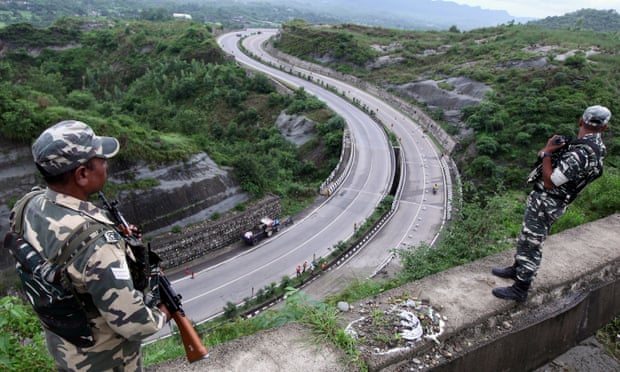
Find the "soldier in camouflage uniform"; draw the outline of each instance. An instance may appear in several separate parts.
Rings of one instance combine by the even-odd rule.
[[[541,263],[543,244],[553,223],[564,214],[568,206],[588,184],[602,174],[606,149],[601,138],[601,133],[606,130],[612,113],[604,106],[591,106],[586,109],[580,119],[578,140],[570,141],[562,136],[553,136],[538,154],[540,161],[539,166],[532,173],[529,180],[534,186],[528,198],[521,231],[517,239],[515,261],[513,265],[505,268],[493,268],[492,273],[499,277],[512,279],[516,282],[510,287],[494,288],[492,292],[496,297],[521,302],[526,301],[528,291]]]
[[[132,253],[116,230],[107,212],[88,201],[88,197],[102,189],[107,179],[107,160],[117,154],[120,145],[115,138],[96,136],[90,127],[82,122],[70,120],[61,122],[45,130],[33,144],[32,151],[35,163],[49,186],[44,192],[36,196],[26,205],[23,215],[23,237],[45,258],[54,253],[51,248],[59,241],[63,241],[84,221],[102,224],[106,230],[95,240],[90,242],[66,270],[74,291],[81,300],[85,311],[95,343],[88,347],[77,346],[45,327],[47,347],[60,371],[141,371],[141,341],[161,329],[169,317],[169,312],[154,298],[147,306],[145,294],[135,289],[128,266],[128,260],[134,259]]]

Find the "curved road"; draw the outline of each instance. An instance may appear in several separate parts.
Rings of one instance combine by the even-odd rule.
[[[315,257],[324,257],[330,254],[331,247],[338,242],[346,240],[353,234],[354,223],[364,221],[374,210],[377,204],[388,193],[395,166],[393,156],[384,130],[365,113],[340,96],[304,79],[260,63],[241,53],[237,46],[239,38],[235,32],[218,37],[218,44],[240,63],[269,75],[294,88],[301,87],[325,102],[347,121],[353,145],[353,153],[347,176],[340,187],[327,201],[311,212],[305,218],[256,246],[223,262],[194,273],[194,278],[187,276],[172,282],[177,292],[183,294],[183,306],[189,318],[200,323],[220,314],[227,302],[239,303],[259,289],[273,283],[279,283],[283,275],[293,276],[296,265]],[[444,176],[436,148],[418,126],[399,112],[375,97],[339,81],[290,66],[297,72],[313,76],[314,82],[322,80],[364,103],[376,112],[376,116],[384,123],[389,123],[390,128],[400,139],[404,167],[401,177],[403,184],[396,210],[391,220],[371,242],[345,265],[327,274],[333,278],[321,285],[331,287],[322,290],[334,290],[334,279],[342,285],[346,283],[345,278],[369,276],[392,258],[391,249],[433,240],[444,219],[445,188],[435,196],[429,193],[434,182],[444,185]],[[261,46],[276,31],[267,29],[243,38],[244,47],[265,60],[273,58],[262,51]],[[150,338],[161,338],[170,332],[167,328]],[[270,60],[275,66],[282,65],[280,61]]]
[[[282,82],[294,87],[303,87],[309,93],[326,102],[347,121],[353,146],[353,153],[346,177],[341,185],[338,193],[293,225],[259,244],[228,260],[194,273],[194,278],[187,276],[172,282],[175,290],[183,295],[183,307],[192,321],[202,322],[220,313],[228,302],[239,303],[256,291],[272,283],[279,283],[284,275],[293,276],[297,265],[306,261],[311,262],[313,257],[329,256],[331,247],[338,242],[346,240],[354,233],[353,221],[362,221],[372,214],[376,206],[388,192],[393,177],[394,161],[385,131],[378,126],[363,112],[337,95],[313,85],[303,79],[297,78],[268,67],[258,66],[267,74],[277,75]],[[150,338],[161,338],[170,332],[167,328]],[[227,41],[236,47],[237,38],[232,33]]]
[[[399,138],[401,154],[403,161],[402,187],[397,199],[396,210],[388,224],[353,258],[344,265],[326,275],[326,280],[322,280],[305,290],[310,293],[319,293],[321,298],[325,293],[337,292],[352,279],[362,279],[372,276],[393,258],[393,249],[416,245],[422,242],[433,243],[447,216],[448,193],[451,183],[447,171],[448,165],[435,144],[413,120],[380,99],[362,90],[333,78],[297,67],[275,59],[261,48],[265,41],[277,33],[275,29],[245,30],[243,45],[262,61],[300,76],[311,76],[313,81],[334,87],[350,99],[354,99],[375,112],[375,116],[383,123]],[[228,44],[235,41],[230,33],[218,39],[223,48],[245,64],[255,67],[257,62],[239,55],[237,51]],[[440,184],[440,192],[436,195],[431,192],[433,184]]]

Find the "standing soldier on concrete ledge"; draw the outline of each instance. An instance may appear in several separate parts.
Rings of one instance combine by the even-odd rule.
[[[89,196],[102,190],[107,178],[107,160],[119,152],[119,143],[115,138],[97,136],[89,126],[79,121],[70,120],[61,122],[44,131],[33,144],[32,151],[35,163],[47,183],[47,189],[31,192],[17,202],[11,214],[11,230],[4,241],[18,262],[16,266],[28,297],[44,327],[48,351],[53,356],[58,371],[141,371],[141,341],[162,328],[170,316],[156,294],[152,293],[148,275],[139,275],[133,269],[137,261],[130,248],[118,232],[107,211],[88,201]]]
[[[535,170],[530,175],[528,182],[533,183],[533,189],[528,197],[521,231],[517,239],[515,261],[513,265],[505,268],[493,268],[492,273],[497,276],[514,280],[514,284],[509,287],[494,288],[491,293],[499,298],[523,302],[527,299],[528,291],[541,263],[543,244],[553,223],[564,214],[568,206],[588,184],[600,176],[603,171],[603,161],[607,150],[601,139],[601,133],[605,131],[611,118],[611,112],[605,106],[589,106],[580,118],[578,139],[573,141],[566,137],[556,135],[550,138],[545,146],[538,154],[539,162]]]

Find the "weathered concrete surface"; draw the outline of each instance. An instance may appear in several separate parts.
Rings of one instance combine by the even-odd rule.
[[[450,348],[451,358],[434,367],[438,370],[517,371],[534,369],[555,358],[591,335],[620,311],[620,215],[617,214],[549,237],[544,247],[542,267],[530,293],[530,298],[522,305],[492,297],[491,291],[493,287],[510,285],[510,281],[493,276],[490,272],[492,267],[512,264],[514,251],[508,251],[465,265],[457,267],[374,297],[375,304],[388,306],[391,297],[400,295],[405,292],[415,297],[427,299],[446,321],[445,333],[440,337],[441,347]],[[337,371],[352,370],[353,366],[344,364],[339,354],[325,355],[332,351],[327,348],[318,348],[308,337],[293,337],[296,341],[292,343],[289,333],[303,332],[295,325],[280,328],[214,347],[211,359],[188,365],[182,359],[147,368],[148,371],[168,371],[171,366],[183,364],[183,371],[221,370],[234,371],[284,371],[304,366],[307,371]],[[421,368],[410,363],[434,345],[428,345],[425,351],[410,350],[381,356],[365,355],[371,370],[400,371]],[[568,365],[566,359],[560,363],[573,371],[593,371],[592,363],[584,363],[582,358],[578,365]],[[354,311],[342,315],[344,323],[360,316]],[[604,368],[620,369],[620,365],[607,359]],[[496,364],[504,359],[511,361],[509,366]],[[466,354],[475,355],[476,359],[459,358]],[[255,359],[257,363],[239,364]],[[353,309],[359,308],[359,304],[353,304]]]
[[[342,361],[343,354],[332,347],[316,342],[315,338],[309,330],[298,324],[291,324],[286,326],[266,331],[216,346],[209,350],[209,358],[189,364],[185,358],[181,358],[145,368],[149,372],[176,372],[199,371],[236,372],[255,371],[283,372],[300,371],[333,372],[348,370]]]

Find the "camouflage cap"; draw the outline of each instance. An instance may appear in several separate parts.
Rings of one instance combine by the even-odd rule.
[[[585,124],[594,127],[602,127],[606,126],[609,122],[611,118],[611,113],[609,109],[603,106],[595,105],[587,108],[584,112],[582,118]]]
[[[119,150],[119,143],[116,138],[96,136],[91,127],[82,122],[74,120],[66,120],[58,123],[47,129],[37,138],[32,147],[32,152],[35,163],[39,165],[44,171],[53,176],[58,175],[76,168],[85,163],[93,157],[110,158],[117,154]]]

